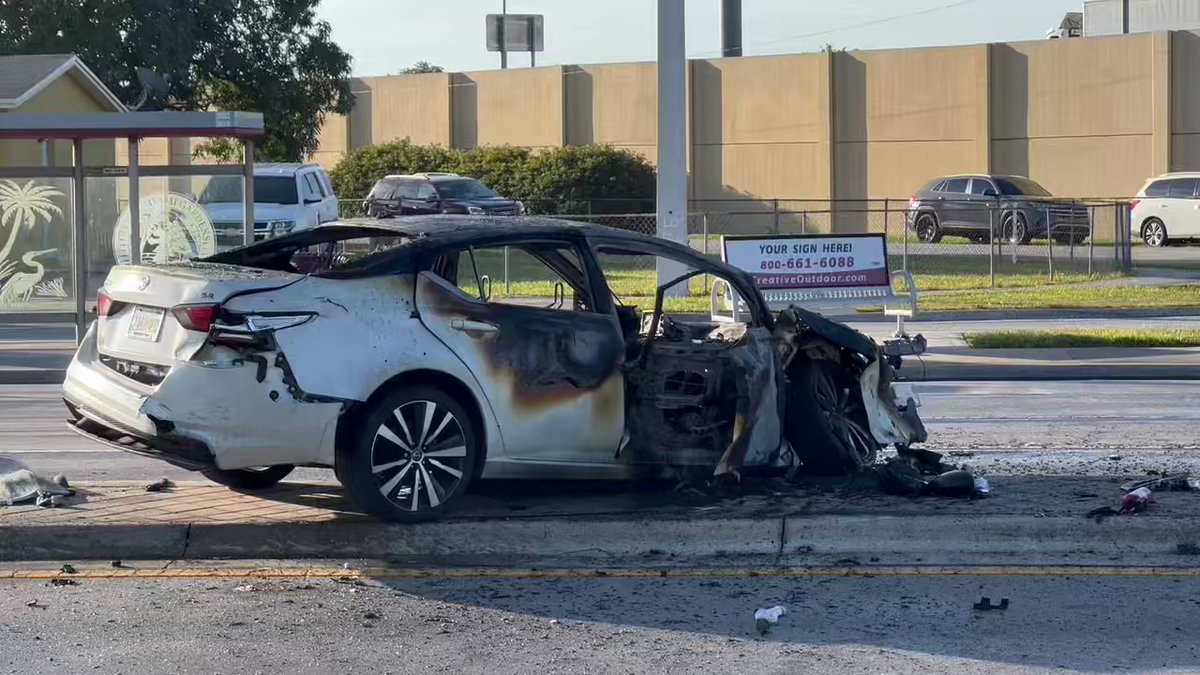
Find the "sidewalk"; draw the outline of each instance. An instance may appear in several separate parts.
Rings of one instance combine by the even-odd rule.
[[[778,481],[730,489],[726,498],[651,488],[550,484],[544,494],[532,482],[498,491],[486,485],[460,511],[443,520],[414,526],[375,522],[351,510],[337,485],[285,484],[251,497],[205,483],[184,484],[164,493],[146,493],[140,484],[83,484],[76,499],[63,508],[0,507],[0,560],[39,560],[373,558],[419,565],[478,565],[535,564],[541,566],[602,565],[631,566],[729,564],[807,566],[874,562],[883,565],[1009,563],[1014,564],[1195,565],[1196,558],[1183,555],[1200,543],[1193,523],[1200,512],[1200,492],[1162,492],[1146,514],[1094,520],[1083,516],[1094,507],[1116,505],[1120,495],[1115,478],[991,477],[993,497],[983,500],[889,497],[869,486],[812,482],[795,487]]]

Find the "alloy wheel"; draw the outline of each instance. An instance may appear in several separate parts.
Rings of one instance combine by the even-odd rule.
[[[865,412],[859,402],[852,397],[849,389],[838,385],[829,371],[823,371],[815,380],[815,397],[831,431],[844,451],[860,458],[863,464],[872,462],[878,450],[878,444],[867,430],[855,419]]]
[[[395,506],[414,512],[436,508],[456,493],[462,484],[467,464],[468,447],[462,424],[450,410],[430,400],[411,400],[395,409],[390,417],[385,419],[376,430],[370,453],[371,471],[380,494]]]
[[[1143,240],[1148,246],[1155,247],[1159,247],[1163,246],[1167,238],[1165,226],[1160,221],[1152,221],[1146,225],[1143,235]]]

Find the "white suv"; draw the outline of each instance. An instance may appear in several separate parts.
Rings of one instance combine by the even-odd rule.
[[[1131,226],[1133,236],[1141,238],[1147,246],[1161,247],[1180,240],[1200,239],[1200,172],[1168,173],[1147,181],[1132,202]]]
[[[256,165],[254,170],[255,228],[255,239],[260,240],[314,227],[319,224],[336,220],[338,216],[338,205],[329,176],[323,168],[315,164],[264,163]],[[226,248],[242,244],[243,203],[242,178],[238,176],[219,176],[212,178],[200,195],[198,201],[205,209],[215,228],[219,248]]]

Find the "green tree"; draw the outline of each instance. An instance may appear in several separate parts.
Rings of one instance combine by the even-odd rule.
[[[321,126],[327,113],[347,114],[354,104],[349,84],[350,57],[331,40],[329,24],[315,19],[316,0],[34,0],[0,1],[0,54],[75,53],[126,103],[134,103],[142,94],[134,70],[141,65],[164,75],[172,85],[172,94],[189,110],[246,110],[263,112],[267,133],[255,155],[264,160],[300,160],[316,150]],[[210,154],[227,157],[237,150],[232,143],[212,143],[208,149]]]
[[[401,69],[398,74],[415,74],[438,73],[444,72],[444,68],[427,61],[421,60],[408,67]]]

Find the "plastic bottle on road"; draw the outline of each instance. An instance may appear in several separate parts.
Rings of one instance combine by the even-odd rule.
[[[1121,503],[1120,514],[1133,513],[1146,509],[1151,499],[1152,493],[1150,489],[1146,487],[1141,487],[1125,495]]]

